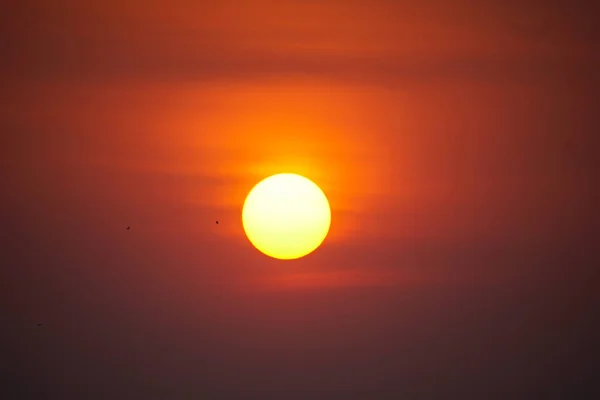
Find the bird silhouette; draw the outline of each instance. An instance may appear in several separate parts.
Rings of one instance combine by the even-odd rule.
[[[125,229],[130,230],[130,226],[129,226]]]
[[[38,323],[37,326],[40,327],[43,325],[40,323]]]
[[[219,221],[216,221],[216,224],[219,224]]]

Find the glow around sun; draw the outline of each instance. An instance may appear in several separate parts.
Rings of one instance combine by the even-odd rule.
[[[243,227],[248,238],[254,247],[263,253],[274,258],[288,260],[302,257],[312,252],[320,246],[329,232],[331,220],[331,213],[329,203],[324,193],[315,183],[305,177],[295,174],[284,173],[271,176],[259,182],[249,193],[243,205],[242,216]]]

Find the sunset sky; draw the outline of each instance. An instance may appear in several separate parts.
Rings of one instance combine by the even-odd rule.
[[[2,342],[2,398],[85,399],[535,399],[592,398],[593,351],[598,305],[598,161],[600,118],[599,6],[590,1],[292,0],[155,1],[127,0],[26,0],[5,6],[0,19],[0,178],[0,218]],[[331,231],[320,248],[304,258],[287,262],[268,258],[251,246],[242,229],[241,207],[250,189],[263,178],[282,171],[300,174],[316,182],[328,197],[332,212]]]

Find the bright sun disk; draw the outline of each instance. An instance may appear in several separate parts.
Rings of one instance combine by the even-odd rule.
[[[283,173],[271,176],[259,182],[249,193],[243,205],[242,216],[243,227],[248,238],[255,248],[263,253],[274,258],[288,260],[302,257],[314,251],[321,245],[328,233],[331,221],[331,213],[329,203],[324,193],[314,182],[300,175],[287,173]]]

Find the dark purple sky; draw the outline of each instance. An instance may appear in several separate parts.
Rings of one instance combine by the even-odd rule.
[[[565,399],[594,398],[598,299],[598,162],[599,100],[598,6],[582,2],[370,1],[221,1],[89,1],[15,1],[2,12],[0,34],[0,141],[1,350],[2,399],[89,399]],[[285,262],[267,258],[250,246],[240,223],[244,196],[260,179],[277,172],[297,172],[315,181],[329,197],[332,210],[332,230],[320,249],[303,259]]]

